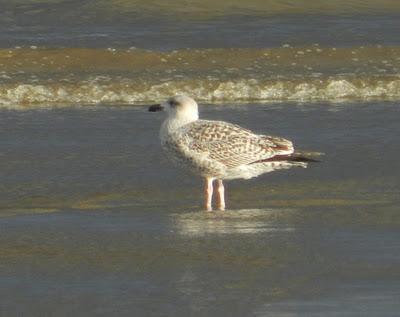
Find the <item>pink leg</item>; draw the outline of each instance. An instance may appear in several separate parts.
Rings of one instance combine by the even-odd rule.
[[[212,211],[212,205],[213,187],[213,179],[211,178],[206,178],[205,181],[204,191],[205,197],[205,207],[207,211]]]
[[[225,210],[225,205],[224,188],[223,181],[219,179],[217,181],[217,208],[220,210]]]

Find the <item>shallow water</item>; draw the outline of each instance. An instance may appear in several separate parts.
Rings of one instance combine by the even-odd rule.
[[[319,104],[280,104],[202,106],[201,117],[232,121],[259,132],[266,132],[291,138],[300,148],[325,152],[323,162],[304,169],[293,169],[266,175],[250,181],[227,182],[228,211],[208,213],[201,211],[201,181],[172,166],[164,157],[157,137],[162,115],[147,112],[144,107],[114,107],[68,108],[45,110],[1,110],[0,168],[1,172],[0,204],[0,316],[42,316],[51,312],[59,316],[130,316],[134,315],[227,316],[397,316],[399,309],[400,246],[399,187],[399,169],[397,140],[400,114],[397,103]]]
[[[282,0],[188,0],[98,0],[0,0],[0,227],[0,316],[289,316],[398,316],[400,291],[399,147],[400,53],[400,2],[396,0],[338,0],[330,1]],[[256,131],[291,138],[300,149],[324,152],[323,161],[308,168],[281,171],[248,181],[227,182],[227,212],[203,213],[201,181],[172,166],[161,151],[157,133],[163,116],[150,113],[140,104],[158,102],[178,93],[187,93],[206,105],[201,107],[201,117],[235,122]]]

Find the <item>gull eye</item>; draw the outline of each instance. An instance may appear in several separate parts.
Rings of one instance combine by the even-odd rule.
[[[178,103],[177,101],[172,99],[172,100],[169,101],[169,105],[173,108],[178,106],[179,105],[179,101]]]

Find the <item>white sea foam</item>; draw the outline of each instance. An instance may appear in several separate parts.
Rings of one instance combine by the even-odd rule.
[[[124,105],[158,101],[179,93],[188,94],[202,102],[230,103],[241,102],[270,102],[291,101],[310,102],[319,101],[336,102],[356,100],[363,101],[372,99],[387,100],[400,100],[400,79],[393,79],[389,80],[364,80],[332,79],[323,81],[316,79],[295,82],[282,80],[262,82],[255,79],[219,82],[212,80],[180,80],[145,86],[139,86],[135,83],[127,84],[107,84],[94,81],[77,84],[64,83],[52,84],[28,84],[6,85],[0,86],[0,104],[4,107],[36,107],[53,105],[102,104],[115,104]]]

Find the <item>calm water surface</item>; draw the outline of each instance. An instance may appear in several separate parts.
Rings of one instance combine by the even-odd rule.
[[[26,111],[2,110],[0,124],[2,130],[0,170],[2,174],[0,216],[0,316],[44,316],[50,313],[60,316],[278,316],[396,316],[400,308],[399,301],[400,254],[399,179],[398,147],[394,147],[399,130],[399,109],[396,103],[370,104],[323,104],[305,105],[293,104],[222,106],[203,106],[200,111],[203,117],[237,122],[249,128],[291,138],[302,148],[326,152],[323,162],[304,169],[277,172],[254,180],[229,182],[227,186],[229,210],[225,212],[207,213],[201,211],[201,182],[169,164],[162,154],[157,137],[162,115],[146,112],[146,108],[71,108]]]

